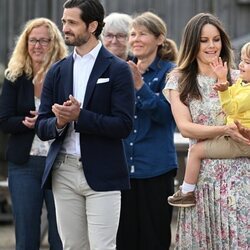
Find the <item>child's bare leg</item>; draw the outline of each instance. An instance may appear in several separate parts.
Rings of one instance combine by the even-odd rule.
[[[191,147],[189,150],[186,167],[184,179],[182,186],[182,191],[184,194],[190,192],[194,191],[198,179],[200,168],[201,160],[205,157],[205,153],[204,146],[205,148],[204,142],[199,142]]]
[[[201,159],[205,158],[205,147],[204,142],[200,142],[195,145],[192,146],[189,150],[186,169],[183,183],[181,189],[171,196],[168,197],[168,203],[173,206],[180,207],[188,207],[195,206],[196,203],[195,198],[194,192],[200,169]]]
[[[189,150],[188,155],[186,168],[185,172],[184,181],[190,184],[196,184],[198,179],[200,169],[201,161],[205,156],[205,152],[204,148],[205,148],[204,142],[199,142],[191,147]]]

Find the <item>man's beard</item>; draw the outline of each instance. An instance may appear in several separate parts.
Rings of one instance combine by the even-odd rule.
[[[89,35],[81,36],[76,37],[76,39],[72,41],[68,40],[70,39],[65,39],[65,44],[69,46],[80,46],[85,44],[89,41],[90,37],[90,33]]]

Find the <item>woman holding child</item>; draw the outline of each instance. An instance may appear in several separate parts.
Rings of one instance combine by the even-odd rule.
[[[164,92],[165,97],[169,100],[176,123],[182,135],[191,139],[189,144],[193,145],[199,141],[225,135],[237,141],[245,141],[244,137],[239,133],[236,126],[225,125],[225,115],[221,107],[218,94],[214,87],[217,81],[217,77],[211,66],[211,62],[216,58],[222,57],[222,62],[226,62],[229,70],[227,77],[228,84],[233,84],[239,75],[239,71],[233,70],[233,54],[229,38],[219,20],[213,15],[206,13],[200,13],[192,18],[187,24],[184,31],[177,63],[177,67],[169,76]],[[176,249],[247,249],[249,242],[248,224],[249,220],[249,182],[250,158],[236,158],[234,159],[204,159],[201,163],[201,168],[195,192],[196,205],[190,208],[181,208],[178,217],[176,244]]]

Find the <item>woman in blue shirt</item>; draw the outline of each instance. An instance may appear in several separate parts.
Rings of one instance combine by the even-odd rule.
[[[177,158],[174,143],[174,139],[175,123],[171,112],[171,108],[162,94],[165,83],[166,76],[175,66],[174,62],[177,56],[177,49],[175,43],[171,40],[166,38],[167,29],[164,21],[154,14],[150,12],[145,12],[135,18],[132,22],[129,39],[131,50],[135,58],[134,62],[128,62],[131,68],[134,78],[136,102],[133,131],[124,142],[130,175],[131,185],[131,189],[127,191],[122,191],[121,213],[120,222],[117,239],[117,250],[165,250],[169,248],[171,243],[171,227],[172,209],[167,203],[167,198],[174,190],[174,179],[177,167]]]

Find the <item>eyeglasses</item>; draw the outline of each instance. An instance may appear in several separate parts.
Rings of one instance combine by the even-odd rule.
[[[28,40],[29,41],[27,42],[33,46],[34,46],[38,43],[36,42],[40,43],[38,44],[44,47],[48,46],[49,42],[50,44],[51,39],[42,38],[40,39],[31,38]]]
[[[106,34],[105,33],[104,37],[107,41],[111,41],[115,38],[114,37],[119,41],[121,42],[126,40],[127,36],[128,35],[119,33],[115,35],[110,33]]]

